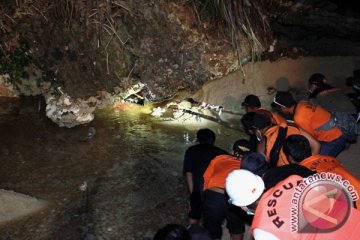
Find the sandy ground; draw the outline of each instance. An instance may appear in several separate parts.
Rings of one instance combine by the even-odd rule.
[[[340,159],[349,171],[353,173],[356,177],[360,178],[360,143],[358,142],[359,143],[353,144],[351,145],[349,149],[342,152],[338,157],[338,159]]]
[[[203,101],[216,105],[222,105],[226,109],[234,111],[242,111],[241,107],[241,103],[247,94],[254,94],[259,96],[262,102],[264,107],[268,107],[275,94],[269,94],[267,88],[273,87],[279,90],[287,90],[290,88],[296,90],[299,94],[303,94],[305,89],[307,89],[308,79],[312,74],[318,72],[323,73],[326,77],[328,82],[335,86],[343,88],[348,91],[352,91],[345,84],[345,79],[351,76],[354,69],[360,68],[360,57],[309,57],[305,58],[301,57],[297,59],[280,59],[274,62],[267,61],[247,64],[244,68],[244,75],[242,71],[237,71],[223,78],[206,84],[201,90],[194,94],[194,98]]]
[[[323,73],[330,84],[343,89],[347,92],[352,92],[352,89],[345,85],[345,78],[352,76],[354,70],[360,68],[360,57],[310,57],[302,58],[295,59],[280,59],[274,62],[266,61],[253,64],[249,64],[244,67],[245,78],[243,72],[239,71],[233,73],[228,76],[218,80],[213,81],[205,85],[202,90],[194,94],[194,98],[200,101],[204,101],[216,105],[221,105],[231,111],[238,113],[244,113],[241,107],[241,103],[247,94],[254,94],[259,96],[264,108],[269,108],[274,96],[274,93],[269,94],[267,88],[273,87],[279,90],[287,90],[291,89],[295,93],[299,100],[305,97],[307,86],[309,76],[317,72]],[[351,172],[358,177],[360,177],[360,150],[359,143],[351,145],[349,149],[341,153],[338,157]],[[222,119],[238,123],[240,117],[229,114]]]

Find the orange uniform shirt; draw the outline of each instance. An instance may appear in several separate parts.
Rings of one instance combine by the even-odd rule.
[[[240,169],[240,165],[241,161],[237,158],[229,155],[220,155],[211,160],[211,161],[205,172],[203,176],[204,180],[204,191],[210,188],[214,187],[225,188],[225,181],[228,174],[232,171],[236,169]]]
[[[343,135],[340,129],[336,128],[331,129],[326,131],[327,130],[315,130],[330,120],[331,114],[326,110],[318,106],[308,102],[299,102],[295,109],[294,117],[294,121],[298,126],[306,131],[311,135],[317,140],[320,141],[329,142],[334,140],[338,138]]]
[[[260,108],[255,111],[257,112],[267,114],[272,120],[274,124],[287,124],[286,119],[279,115],[280,114],[275,113],[263,108]]]
[[[333,157],[324,155],[317,154],[309,157],[301,162],[300,165],[304,166],[311,170],[318,172],[330,172],[335,173],[339,175],[344,179],[348,180],[349,181],[351,185],[353,185],[358,194],[360,194],[360,182],[358,178],[353,175],[346,169],[345,168],[340,161]],[[359,210],[360,208],[360,200],[359,198],[356,202],[356,206]]]
[[[278,136],[280,127],[287,127],[288,129],[286,134],[286,138],[287,137],[291,135],[296,135],[300,134],[300,130],[295,127],[291,126],[286,126],[286,124],[280,124],[282,125],[277,125],[273,126],[267,130],[264,134],[265,138],[266,136],[266,140],[265,155],[267,160],[270,161],[270,154],[273,147]],[[282,147],[279,154],[279,158],[277,166],[281,166],[289,164],[289,162],[284,152]]]

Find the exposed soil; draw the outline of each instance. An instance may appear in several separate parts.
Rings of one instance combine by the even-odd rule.
[[[32,1],[26,0],[15,2],[5,2],[0,5],[0,12],[4,13],[0,20],[0,33],[3,37],[0,43],[0,74],[10,74],[11,80],[24,95],[32,95],[43,94],[41,86],[49,83],[54,90],[59,87],[72,97],[86,98],[98,95],[99,90],[114,93],[123,92],[138,82],[144,83],[147,87],[143,94],[149,101],[159,101],[172,97],[181,89],[196,91],[210,78],[216,78],[227,74],[236,62],[237,58],[227,33],[221,22],[217,24],[209,24],[208,19],[199,20],[195,6],[186,1],[128,1],[119,3],[115,1],[98,1],[64,0],[52,2],[42,0]]]

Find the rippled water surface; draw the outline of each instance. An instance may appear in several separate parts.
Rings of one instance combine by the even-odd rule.
[[[22,193],[48,201],[48,207],[37,213],[4,225],[0,227],[0,239],[151,239],[155,230],[169,222],[185,223],[187,204],[187,194],[182,175],[182,164],[184,151],[195,141],[196,131],[203,127],[210,127],[217,135],[217,145],[228,150],[232,143],[244,134],[211,122],[179,122],[175,123],[165,122],[155,119],[139,106],[125,106],[121,109],[105,109],[97,112],[95,120],[85,126],[80,126],[70,129],[58,127],[43,115],[43,111],[38,112],[38,103],[31,101],[20,104],[20,113],[16,115],[2,115],[0,119],[1,140],[0,145],[0,188]],[[82,192],[78,187],[86,182],[87,190]]]

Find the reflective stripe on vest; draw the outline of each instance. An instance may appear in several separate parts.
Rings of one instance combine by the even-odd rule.
[[[331,128],[328,130],[317,130],[322,126],[330,121],[331,121],[331,114],[325,109],[321,107],[308,102],[299,102],[296,106],[294,114],[294,120],[297,125],[313,136],[316,140],[321,141],[329,142],[334,140],[338,138],[342,135],[342,131],[337,128]]]
[[[324,131],[328,131],[334,128],[336,128],[336,122],[334,116],[332,115],[330,119],[322,125],[319,127],[315,129],[315,131],[319,131],[323,130]]]

